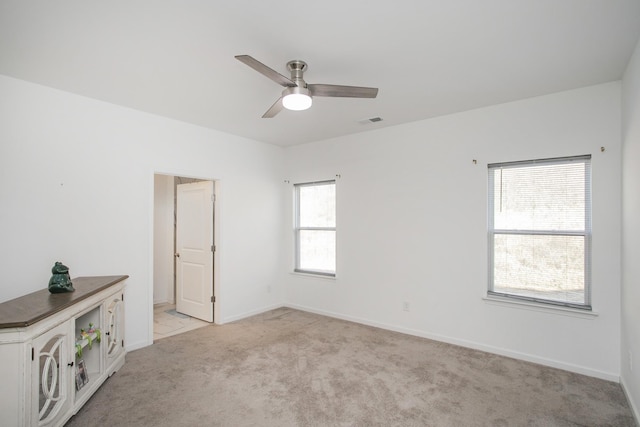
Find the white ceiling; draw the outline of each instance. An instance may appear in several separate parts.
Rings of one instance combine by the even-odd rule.
[[[339,0],[308,1],[254,0],[132,0],[128,1],[62,0],[53,1],[0,0],[0,73],[85,96],[278,145],[289,146],[481,107],[620,79],[640,34],[640,0],[401,0],[389,1]],[[377,99],[315,98],[311,109],[301,112],[284,111],[271,120],[260,117],[280,95],[280,86],[233,58],[239,54],[249,54],[287,77],[286,62],[295,58],[307,61],[306,82],[379,87]],[[359,120],[380,116],[383,122],[363,124]]]

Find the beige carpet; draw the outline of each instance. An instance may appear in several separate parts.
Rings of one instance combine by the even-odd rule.
[[[210,326],[161,340],[152,346],[129,353],[124,367],[109,379],[66,426],[420,426],[636,426],[619,384],[486,353],[294,310],[283,308],[222,326]]]

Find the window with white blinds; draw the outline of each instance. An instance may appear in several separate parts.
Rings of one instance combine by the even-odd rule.
[[[328,276],[335,276],[336,270],[336,188],[335,181],[295,184],[295,244],[296,250],[295,271],[300,272]]]
[[[488,164],[489,178],[489,285],[488,294],[491,295],[591,310],[590,282],[591,236],[591,184],[590,155],[572,157],[494,164]]]

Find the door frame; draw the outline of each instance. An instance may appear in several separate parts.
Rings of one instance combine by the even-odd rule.
[[[221,324],[222,315],[220,314],[222,303],[220,296],[220,241],[221,221],[220,210],[221,196],[220,198],[222,184],[220,180],[215,178],[196,175],[187,172],[181,171],[153,170],[150,176],[150,210],[149,233],[150,237],[149,254],[149,276],[151,279],[148,285],[148,308],[149,312],[148,333],[148,342],[153,344],[153,332],[154,272],[154,243],[155,239],[154,224],[154,214],[155,210],[154,199],[154,191],[155,187],[154,176],[161,175],[211,181],[214,183],[214,193],[215,197],[214,210],[213,242],[216,249],[213,254],[213,290],[215,298],[213,309],[214,311],[213,324]],[[171,231],[175,234],[175,229]],[[175,273],[175,263],[173,267]]]

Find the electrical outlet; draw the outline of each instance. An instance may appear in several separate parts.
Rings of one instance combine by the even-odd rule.
[[[270,293],[271,293],[271,287],[269,284],[267,287],[267,292]]]
[[[403,311],[409,312],[410,310],[410,305],[408,301],[404,301],[402,305]]]

